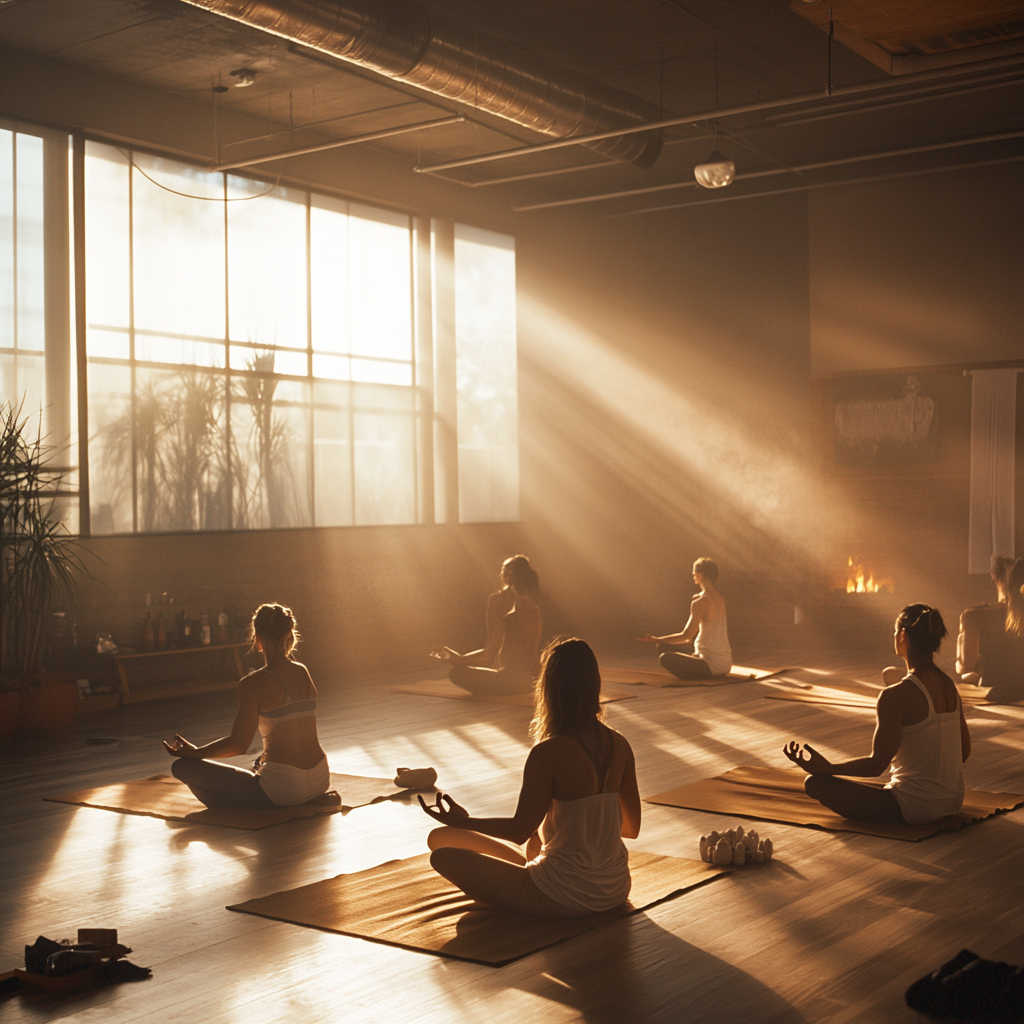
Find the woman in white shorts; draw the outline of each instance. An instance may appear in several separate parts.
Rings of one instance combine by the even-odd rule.
[[[318,740],[316,720],[317,691],[305,666],[291,659],[297,640],[294,615],[289,609],[277,604],[264,604],[258,608],[252,619],[251,632],[252,645],[264,656],[265,667],[244,677],[239,683],[237,712],[231,734],[198,747],[177,734],[163,745],[175,759],[171,770],[207,807],[268,808],[300,805],[323,795],[329,789],[330,773],[326,756]],[[213,760],[246,753],[258,726],[263,739],[263,751],[251,771]]]

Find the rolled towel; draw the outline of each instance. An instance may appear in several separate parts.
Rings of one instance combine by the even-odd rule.
[[[432,767],[417,769],[398,767],[395,775],[394,784],[400,787],[411,789],[432,789],[437,781],[437,771]]]

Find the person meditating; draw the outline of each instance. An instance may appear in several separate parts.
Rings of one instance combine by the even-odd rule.
[[[449,679],[462,689],[481,695],[503,695],[529,693],[540,670],[539,648],[542,628],[540,611],[533,598],[539,586],[539,577],[525,555],[516,555],[504,560],[500,574],[501,588],[488,597],[486,616],[487,635],[484,648],[461,655],[447,646],[431,652],[431,657],[451,663]]]
[[[922,603],[906,606],[895,621],[894,650],[905,660],[908,672],[903,681],[881,690],[877,704],[877,722],[870,756],[839,763],[832,763],[808,744],[790,742],[784,749],[785,756],[810,774],[805,781],[806,793],[846,819],[886,823],[924,824],[957,813],[964,800],[963,764],[971,753],[970,737],[954,682],[932,662],[947,630],[938,611]],[[891,777],[884,789],[836,776],[872,777],[880,774],[892,763]]]
[[[543,670],[535,690],[535,716],[530,729],[535,742],[525,764],[522,786],[513,818],[474,818],[447,794],[437,794],[435,804],[419,803],[440,826],[429,833],[430,863],[435,870],[475,900],[499,908],[542,917],[572,917],[614,908],[625,902],[631,886],[627,852],[621,837],[635,838],[640,832],[641,812],[633,752],[625,737],[603,724],[600,697],[601,680],[597,661],[589,645],[580,639],[554,641],[545,652]]]
[[[175,759],[171,771],[208,807],[228,807],[262,809],[303,804],[324,794],[329,789],[330,775],[326,756],[318,740],[316,719],[317,691],[305,666],[290,659],[298,639],[291,610],[277,604],[263,604],[256,610],[251,623],[251,642],[264,658],[266,666],[247,675],[239,682],[237,711],[231,734],[198,747],[178,735],[163,744]],[[208,759],[227,758],[246,753],[258,726],[263,738],[263,751],[251,771]]]
[[[1014,559],[996,556],[992,560],[991,577],[997,588],[999,603],[968,608],[961,615],[958,639],[956,668],[965,682],[990,687],[987,700],[998,703],[1013,703],[1024,700],[1024,558]]]
[[[716,586],[719,575],[718,565],[711,558],[701,557],[693,564],[693,580],[701,590],[691,601],[689,620],[681,632],[664,636],[644,635],[638,642],[658,645],[660,664],[667,670],[682,680],[699,680],[727,674],[732,666],[732,653],[727,631],[725,601]],[[693,654],[677,649],[693,641]]]

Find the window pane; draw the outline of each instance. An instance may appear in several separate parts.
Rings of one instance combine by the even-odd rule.
[[[224,367],[224,344],[217,342],[207,342],[171,337],[164,337],[136,334],[135,348],[137,359],[141,361],[184,364],[192,366],[215,367]]]
[[[349,388],[347,384],[319,382],[314,383],[314,439],[315,520],[316,526],[346,526],[353,524],[352,485],[352,453],[350,427]]]
[[[518,456],[515,261],[514,238],[457,224],[455,230],[455,280],[460,522],[480,522],[518,519]]]
[[[17,297],[17,346],[19,350],[43,351],[45,346],[44,325],[43,189],[43,140],[39,137],[18,133],[16,140],[17,177],[16,181],[17,265],[16,285]]]
[[[136,153],[133,180],[134,317],[136,329],[214,339],[224,337],[225,323],[224,288],[224,204],[216,199],[223,197],[224,175],[210,173],[173,161]]]
[[[307,345],[306,218],[305,193],[279,187],[263,197],[228,203],[228,251],[230,310],[230,332],[232,339],[267,346],[281,345],[305,349]],[[253,182],[229,175],[229,197],[252,195]]]
[[[411,236],[408,216],[372,210],[352,204],[349,225],[350,252],[351,350],[353,354],[408,360],[412,358],[411,291]]]
[[[129,228],[129,162],[125,155],[113,148],[89,142],[86,146],[85,189],[85,227],[87,282],[86,312],[90,326],[129,328],[130,249]]]
[[[356,384],[352,386],[355,406],[353,422],[355,484],[355,522],[360,525],[410,523],[416,522],[414,403],[415,393],[410,389]]]
[[[311,525],[308,467],[310,429],[307,384],[284,381],[269,375],[246,374],[233,377],[231,406],[231,428],[235,471],[233,475],[233,500],[234,528],[246,529],[295,527]]]
[[[0,129],[0,401],[10,401],[29,421],[29,433],[39,429],[38,415],[45,402],[44,342],[43,175],[42,138]]]
[[[121,332],[90,329],[87,332],[87,348],[90,358],[110,358],[127,360],[130,356],[129,343],[129,335],[126,329]]]
[[[349,349],[349,248],[347,203],[325,197],[313,196],[311,200],[310,225],[311,304],[312,314],[312,343],[314,352],[347,353]],[[336,374],[321,374],[328,377]]]
[[[134,528],[132,507],[133,491],[131,388],[131,371],[129,367],[91,362],[88,369],[89,430],[90,442],[90,491],[91,529],[93,534],[130,533]]]
[[[352,380],[370,383],[381,383],[408,386],[413,384],[411,363],[386,362],[381,360],[361,359],[353,358],[351,362],[351,370]]]
[[[324,378],[338,380],[348,380],[351,375],[351,359],[347,356],[318,354],[314,352],[313,357],[313,376],[317,378]]]

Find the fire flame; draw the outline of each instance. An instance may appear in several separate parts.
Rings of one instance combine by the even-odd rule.
[[[875,579],[872,570],[865,571],[863,566],[855,563],[853,557],[848,557],[848,576],[846,586],[846,593],[875,593],[883,588],[887,589],[890,593],[894,592],[894,585],[891,579],[883,578]]]

